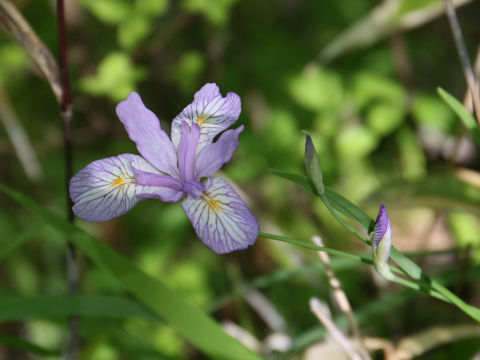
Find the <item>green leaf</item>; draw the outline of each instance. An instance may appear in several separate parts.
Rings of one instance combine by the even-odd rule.
[[[0,190],[43,219],[75,245],[77,249],[90,259],[94,263],[115,278],[125,289],[136,297],[141,302],[149,307],[164,320],[175,328],[193,344],[212,358],[238,360],[260,360],[260,357],[246,348],[223,331],[220,326],[204,313],[185,299],[167,287],[160,281],[144,273],[128,260],[78,227],[68,222],[61,216],[47,210],[43,207],[20,193],[0,184]]]
[[[386,102],[382,102],[375,105],[368,111],[367,118],[367,122],[370,128],[374,130],[378,135],[383,136],[388,135],[398,128],[405,118],[404,114],[404,110],[403,106],[394,103]]]
[[[30,342],[14,337],[4,334],[0,334],[0,343],[7,347],[16,349],[42,356],[59,356],[61,352],[54,350],[46,349]]]
[[[145,74],[143,68],[134,67],[129,58],[126,54],[119,52],[112,52],[105,57],[98,66],[98,71],[96,75],[83,78],[80,81],[80,89],[91,95],[105,95],[114,101],[119,101],[125,99],[130,92],[135,90],[137,82],[143,78]]]
[[[131,15],[133,7],[130,1],[126,0],[79,0],[79,3],[86,8],[102,21],[108,24],[116,24],[121,22],[127,19]]]
[[[238,0],[183,0],[182,4],[185,11],[195,13],[199,13],[203,15],[214,25],[221,27],[225,26],[229,17],[229,13],[231,6]]]
[[[361,71],[354,76],[352,94],[355,104],[361,109],[369,105],[382,104],[390,104],[398,108],[403,108],[406,100],[406,93],[405,91],[399,82],[390,77],[384,76],[374,72],[368,71]]]
[[[412,115],[416,122],[423,127],[438,129],[445,134],[450,134],[455,127],[456,123],[455,118],[447,105],[440,99],[436,96],[429,94],[418,94],[413,98],[412,109]]]
[[[168,10],[169,0],[135,0],[135,10],[137,13],[147,17],[160,16],[164,14]]]
[[[342,130],[338,135],[336,139],[336,148],[340,156],[347,159],[359,159],[371,153],[378,146],[378,138],[377,134],[365,126],[361,125],[353,125]]]
[[[307,174],[309,179],[319,194],[323,194],[325,190],[323,182],[323,178],[319,158],[310,135],[306,133],[305,156],[305,165]]]
[[[279,170],[273,169],[269,169],[270,172],[275,175],[279,177],[281,177],[291,181],[301,186],[307,190],[318,196],[319,195],[313,184],[312,184],[306,176],[297,174],[290,173]]]
[[[152,21],[148,17],[141,15],[132,15],[126,20],[120,23],[117,31],[117,35],[118,41],[121,47],[128,50],[132,50],[149,36],[151,32],[152,25]]]
[[[365,212],[338,193],[331,189],[327,187],[325,194],[331,204],[337,211],[346,216],[358,222],[363,228],[367,234],[370,233],[373,228],[374,222]]]
[[[199,84],[199,79],[206,66],[205,59],[200,52],[194,51],[190,51],[183,54],[177,62],[175,62],[169,70],[169,75],[181,89],[185,94],[189,94],[195,91]]]
[[[328,199],[336,210],[346,216],[356,221],[364,228],[365,232],[369,233],[373,225],[374,221],[359,208],[341,195],[337,193],[329,187],[325,187],[325,194]],[[296,183],[317,196],[320,196],[313,185],[308,179],[308,178],[302,175],[285,172],[279,170],[271,169],[270,171],[275,175],[286,179]]]
[[[316,111],[336,109],[342,101],[344,96],[340,77],[336,73],[324,69],[315,65],[309,65],[304,68],[302,72],[291,78],[287,85],[291,97],[300,105],[312,111]]]
[[[450,94],[446,91],[438,86],[437,91],[440,96],[445,102],[458,116],[463,122],[465,126],[469,129],[478,145],[480,143],[480,132],[478,124],[474,117],[470,113],[463,105],[463,104]]]
[[[76,315],[83,317],[98,317],[119,318],[134,317],[154,321],[159,321],[158,317],[148,309],[134,301],[121,297],[90,295],[78,294],[80,295],[58,295],[36,296],[29,296],[14,294],[2,294],[0,298],[0,322],[7,322],[34,318],[65,317]]]

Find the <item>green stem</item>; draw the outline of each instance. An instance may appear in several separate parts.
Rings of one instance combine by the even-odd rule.
[[[336,219],[355,236],[361,240],[366,244],[370,246],[370,240],[366,238],[357,231],[342,218],[336,211],[330,203],[325,193],[321,194],[320,193],[320,197],[323,202],[327,208]]]

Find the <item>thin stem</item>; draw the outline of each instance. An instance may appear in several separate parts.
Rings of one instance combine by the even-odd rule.
[[[455,8],[450,0],[444,0],[444,2],[446,13],[451,29],[455,43],[462,65],[464,73],[473,101],[475,116],[480,126],[480,97],[476,79],[472,67],[459,23],[456,15]]]
[[[336,219],[348,230],[354,235],[361,240],[366,244],[370,246],[371,245],[369,240],[363,236],[345,221],[336,211],[330,203],[326,195],[321,193],[320,197],[321,199],[324,203],[327,208]]]
[[[72,209],[73,204],[69,195],[69,181],[73,174],[72,157],[72,131],[71,127],[72,117],[72,108],[68,70],[67,51],[67,39],[64,8],[64,0],[57,0],[57,17],[59,37],[59,55],[60,75],[62,91],[62,95],[60,103],[60,111],[63,122],[64,134],[65,174],[65,188],[67,201],[66,206],[68,220],[73,223],[74,219],[74,215]],[[73,294],[78,293],[78,267],[75,247],[71,242],[67,242],[67,250],[66,254],[68,285],[69,293]],[[73,360],[78,358],[79,348],[79,319],[76,315],[69,318],[70,337],[64,353],[64,358],[68,360]]]

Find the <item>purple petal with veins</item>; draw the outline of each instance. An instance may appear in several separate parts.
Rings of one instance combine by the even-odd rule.
[[[203,177],[207,177],[213,174],[221,168],[224,164],[230,160],[239,144],[238,139],[239,135],[243,130],[243,125],[234,130],[228,130],[223,133],[215,143],[207,144],[199,154],[196,163],[196,171],[195,178],[198,180]]]
[[[221,178],[208,178],[205,183],[206,189],[199,198],[195,199],[189,195],[182,203],[182,207],[193,226],[198,237],[210,248],[215,252],[220,254],[227,253],[237,250],[246,248],[254,243],[258,235],[259,229],[258,223],[252,215],[243,201],[230,184]]]
[[[117,156],[94,161],[75,174],[70,182],[70,195],[74,203],[73,210],[76,216],[85,220],[99,222],[108,220],[126,213],[141,199],[151,197],[171,197],[171,190],[155,186],[143,186],[136,183],[133,167],[149,172],[159,172],[141,156],[130,154],[122,154]]]
[[[375,223],[375,225],[373,237],[373,246],[376,251],[378,247],[380,242],[383,238],[385,234],[390,227],[390,223],[387,211],[385,205],[381,204],[379,212]]]
[[[207,83],[194,96],[193,102],[182,110],[182,112],[172,121],[172,141],[175,147],[178,148],[182,135],[182,123],[187,122],[188,124],[197,123],[201,129],[201,134],[199,142],[198,151],[213,141],[214,137],[237,121],[241,111],[241,100],[239,96],[232,92],[227,93],[226,97],[222,97],[217,84]]]

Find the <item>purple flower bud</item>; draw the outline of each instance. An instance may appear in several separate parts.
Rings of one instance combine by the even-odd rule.
[[[387,211],[385,205],[381,204],[379,212],[375,224],[374,230],[371,237],[372,245],[374,253],[374,259],[377,264],[382,264],[386,263],[389,257],[392,240],[392,231],[390,222]]]

